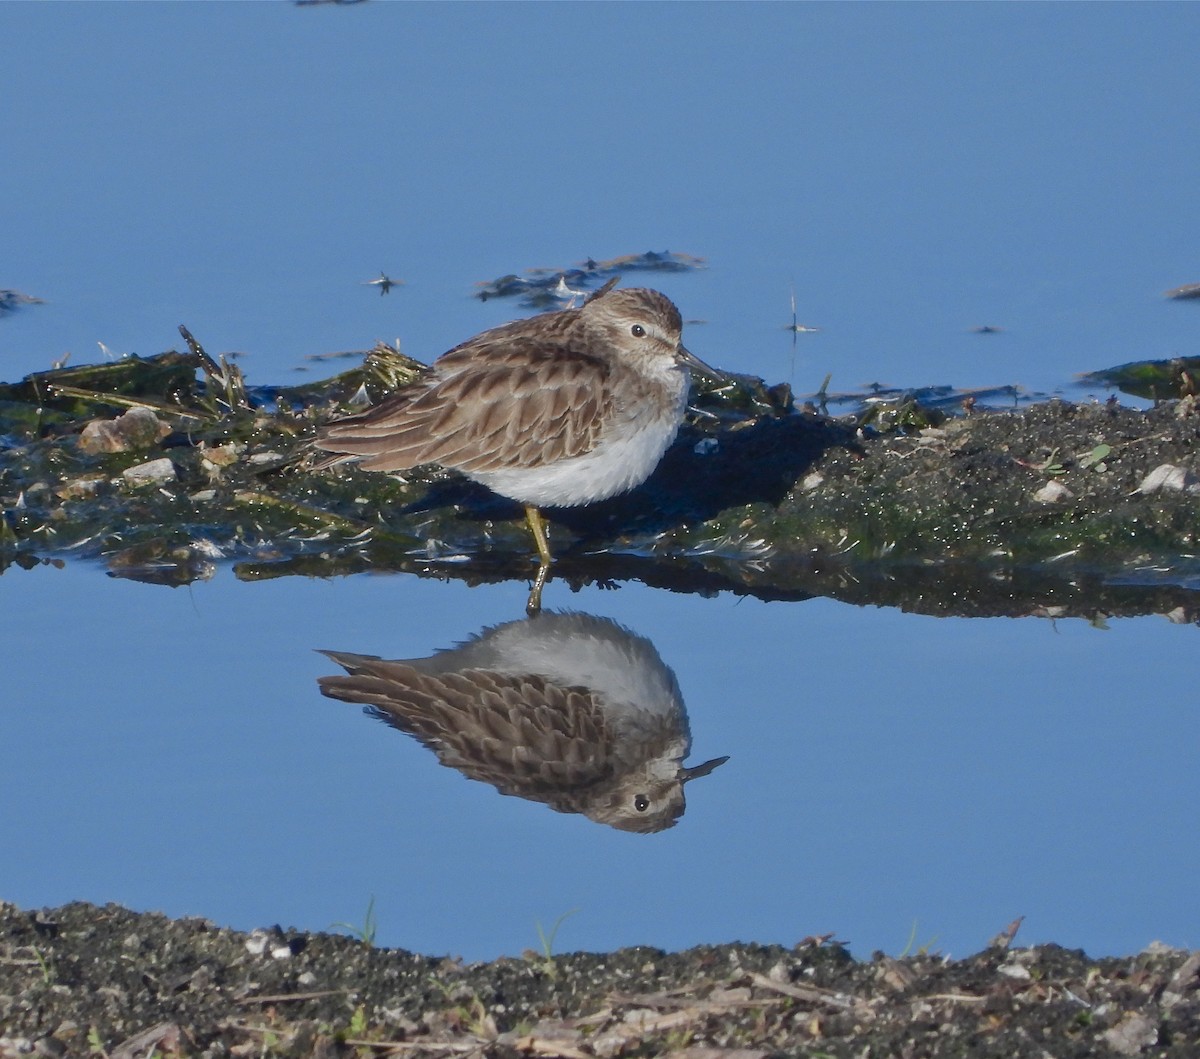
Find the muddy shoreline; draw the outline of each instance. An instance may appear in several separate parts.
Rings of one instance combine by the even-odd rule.
[[[357,1056],[388,1055],[519,1057],[533,1055],[576,1059],[669,1054],[694,1059],[756,1059],[770,1055],[942,1057],[1193,1057],[1200,1037],[1200,954],[1156,945],[1129,957],[1098,959],[1051,945],[1020,949],[1005,932],[978,955],[954,961],[930,954],[855,960],[832,938],[806,938],[790,948],[734,943],[670,953],[640,947],[604,954],[526,954],[481,965],[373,947],[361,939],[272,928],[245,934],[195,918],[178,919],[80,903],[36,911],[0,903],[0,1056],[104,1055],[116,1059],[155,1055]]]
[[[794,405],[787,388],[730,375],[722,383],[692,395],[694,409],[656,473],[637,491],[583,509],[548,511],[556,559],[553,577],[572,586],[633,579],[677,591],[730,591],[778,600],[824,594],[861,603],[877,592],[898,605],[935,613],[1098,615],[1160,613],[1195,622],[1195,586],[1200,583],[1200,415],[1190,392],[1143,410],[1108,401],[1045,400],[1023,406],[996,390],[992,408],[972,397],[866,396],[858,411],[835,417]],[[43,373],[0,388],[0,567],[79,559],[102,562],[113,575],[174,585],[212,576],[223,563],[244,580],[388,570],[482,582],[531,577],[531,547],[518,507],[435,467],[397,479],[352,468],[317,470],[310,444],[318,423],[402,384],[422,366],[385,346],[368,354],[362,367],[304,387],[249,388],[235,366],[215,362],[193,341],[188,352]]]

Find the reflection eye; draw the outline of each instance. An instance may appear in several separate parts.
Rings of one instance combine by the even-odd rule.
[[[635,337],[644,337],[647,332],[643,325],[639,324],[634,324],[631,328],[631,334]]]
[[[650,802],[648,797],[643,794],[636,795],[633,803],[636,811],[640,813],[644,812],[648,809]]]

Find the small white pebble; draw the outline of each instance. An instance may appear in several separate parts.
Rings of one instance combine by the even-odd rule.
[[[1170,464],[1162,464],[1147,474],[1138,487],[1137,492],[1148,495],[1161,490],[1166,491],[1200,493],[1200,479],[1190,469]]]
[[[998,973],[1005,976],[1016,980],[1027,981],[1031,979],[1031,973],[1027,968],[1019,964],[1007,963],[998,967]]]
[[[1034,499],[1042,502],[1053,503],[1069,498],[1074,495],[1068,487],[1057,479],[1051,479],[1034,493]]]
[[[264,931],[254,931],[247,939],[245,943],[246,950],[253,955],[261,955],[265,952],[267,944],[267,937]]]
[[[176,479],[175,467],[169,458],[164,457],[130,467],[123,472],[122,476],[126,481],[137,484],[168,481]]]
[[[771,981],[783,983],[790,982],[790,976],[786,961],[780,960],[769,969],[767,976]]]

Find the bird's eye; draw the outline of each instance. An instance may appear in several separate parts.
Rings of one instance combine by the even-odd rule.
[[[635,337],[640,338],[645,336],[647,332],[643,325],[639,324],[634,324],[631,328],[631,334]]]
[[[633,804],[636,811],[640,813],[644,812],[648,809],[650,802],[648,797],[644,794],[640,794],[635,796]]]

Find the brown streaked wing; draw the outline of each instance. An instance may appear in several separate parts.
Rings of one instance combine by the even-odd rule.
[[[336,652],[324,652],[349,670],[350,676],[319,678],[320,691],[328,697],[366,705],[374,715],[433,750],[441,762],[473,779],[489,783],[503,793],[552,804],[570,802],[571,793],[583,791],[613,775],[612,736],[598,704],[586,689],[563,687],[536,676],[509,675],[479,669],[438,675],[426,674],[407,664]]]
[[[609,391],[610,365],[606,359],[552,343],[527,339],[507,342],[485,357],[478,346],[467,356],[469,344],[438,360],[434,375],[388,398],[370,411],[332,423],[323,430],[316,444],[323,449],[363,456],[362,467],[374,470],[403,470],[429,462],[470,472],[533,467],[584,454],[596,446],[613,402]]]

